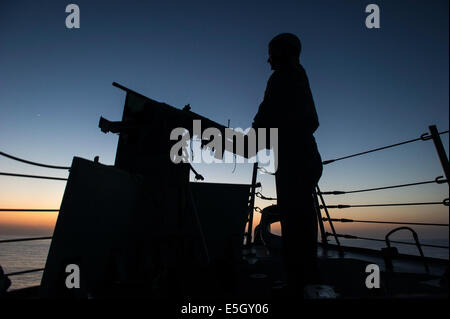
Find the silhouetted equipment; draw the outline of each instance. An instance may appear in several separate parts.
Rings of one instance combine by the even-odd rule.
[[[54,232],[41,284],[41,295],[45,297],[86,297],[88,293],[94,295],[101,294],[105,287],[101,287],[107,282],[114,280],[128,281],[135,279],[132,274],[139,275],[137,265],[132,262],[138,258],[139,242],[142,230],[142,217],[146,216],[138,208],[142,190],[142,181],[134,176],[116,168],[75,157],[73,161]],[[80,269],[80,289],[66,289],[65,280],[68,275],[65,268],[70,264],[77,264]],[[152,228],[145,230],[149,235],[158,229]],[[147,205],[152,205],[152,201],[148,201]]]
[[[122,297],[143,297],[154,296],[153,290],[161,291],[161,285],[168,277],[161,268],[150,269],[163,255],[149,254],[162,245],[163,241],[155,241],[153,246],[143,246],[150,241],[135,240],[147,236],[154,236],[156,227],[147,228],[148,224],[143,222],[130,237],[123,238],[119,235],[125,232],[130,221],[138,224],[148,211],[148,207],[139,208],[136,213],[132,213],[127,201],[135,205],[141,204],[128,198],[126,190],[143,181],[142,176],[82,159],[74,158],[71,177],[68,183],[55,232],[55,241],[52,245],[47,261],[45,278],[41,287],[37,286],[20,289],[10,289],[6,294],[6,299],[36,299],[41,288],[41,296],[62,297],[69,295],[86,297],[86,290],[92,298],[106,295],[98,288],[105,287],[110,292],[108,296],[116,299]],[[255,228],[255,242],[243,250],[244,257],[233,277],[233,257],[224,262],[223,258],[229,258],[245,215],[242,209],[247,198],[247,186],[199,183],[191,187],[192,202],[196,202],[197,222],[204,231],[205,240],[201,245],[197,239],[197,247],[204,244],[212,254],[206,257],[216,262],[216,267],[190,269],[184,273],[193,279],[192,286],[205,287],[204,278],[222,278],[222,284],[217,286],[221,289],[238,277],[239,287],[233,290],[235,298],[285,298],[279,288],[283,287],[283,274],[280,269],[281,260],[272,254],[267,255],[267,247],[263,245],[261,238],[262,223]],[[319,249],[324,258],[319,265],[328,285],[334,286],[342,298],[384,297],[448,298],[448,258],[425,257],[402,253],[393,247],[384,254],[395,260],[395,269],[381,274],[381,289],[367,289],[365,282],[367,278],[366,266],[371,263],[383,266],[383,251],[360,247],[342,246],[327,243],[327,236],[365,241],[385,242],[385,239],[362,237],[346,234],[327,233],[321,228],[323,239]],[[85,281],[88,276],[92,282],[81,290],[71,290],[65,287],[64,279],[71,279],[63,267],[70,263],[78,263],[82,268],[81,276]],[[346,222],[381,223],[393,223],[448,227],[448,224],[396,222],[340,219],[321,217],[317,199],[315,205],[321,220]],[[4,274],[2,280],[42,272],[44,268],[29,268]],[[24,163],[55,169],[70,169],[66,167],[38,163],[0,152],[0,155]],[[66,180],[62,178],[1,172],[2,176],[51,180]],[[0,244],[53,239],[48,236],[7,239],[0,240]],[[0,212],[59,212],[61,209],[22,209],[0,208]],[[388,186],[382,189],[434,183],[440,184],[449,182],[438,177],[434,181]],[[139,277],[138,285],[148,287],[144,292],[129,279],[134,275],[130,269],[135,270],[134,279],[150,270],[145,277]],[[416,242],[388,240],[393,244],[418,246]],[[448,245],[421,244],[420,247],[449,249]],[[111,262],[96,264],[97,254],[108,257]],[[100,271],[103,267],[107,272],[98,279],[88,273]],[[211,294],[211,290],[206,290],[204,295],[215,300],[225,296],[219,295]],[[447,155],[437,151],[443,165],[448,165]],[[317,189],[323,207],[327,208],[322,196],[333,192],[322,192]],[[221,224],[225,219],[224,227],[216,228],[209,227],[210,223]],[[349,192],[374,191],[382,188],[378,187]],[[429,267],[429,273],[423,273],[424,261]],[[211,269],[215,272],[216,276],[205,276]],[[233,200],[220,202],[223,197],[233,197]],[[194,236],[185,247],[193,247]],[[448,134],[448,130],[434,135],[437,141],[440,134]],[[417,140],[432,140],[431,136],[425,138],[426,134]],[[176,250],[173,240],[167,248]],[[151,275],[159,273],[158,280],[152,280]],[[74,200],[79,202],[74,209],[70,206]],[[85,252],[77,248],[77,242],[84,247]],[[120,223],[120,232],[112,231]],[[263,212],[257,207],[249,206],[257,212]],[[340,250],[345,254],[342,258],[336,253]],[[263,269],[268,271],[267,275],[258,273]],[[148,197],[142,196],[141,201],[148,202]],[[140,266],[132,269],[127,266],[135,264]],[[111,210],[104,214],[106,204]],[[259,182],[250,188],[261,187]],[[134,260],[128,256],[141,256]],[[262,199],[272,199],[259,194]],[[203,251],[199,248],[190,253]],[[113,284],[104,283],[104,278]],[[97,207],[104,211],[100,215]],[[220,247],[219,251],[213,251],[215,247]],[[92,186],[91,179],[97,179]],[[448,199],[442,202],[448,206]],[[110,215],[113,220],[104,219]],[[90,271],[85,265],[92,265]],[[336,160],[357,156],[353,155]],[[235,229],[229,232],[226,228]],[[130,247],[123,252],[125,246]],[[167,297],[174,297],[172,293]]]
[[[272,253],[277,251],[281,251],[282,247],[282,242],[281,237],[271,233],[271,225],[277,222],[280,222],[281,217],[277,205],[272,205],[265,208],[261,211],[261,220],[259,225],[260,229],[258,233],[260,237],[259,239],[266,247],[272,251]]]
[[[169,140],[172,129],[183,127],[193,136],[193,120],[201,120],[202,128],[215,127],[225,136],[225,127],[191,111],[189,104],[181,110],[164,103],[157,102],[113,82],[116,87],[127,91],[122,121],[113,122],[101,117],[98,125],[102,132],[119,133],[119,138],[114,167],[75,157],[72,164],[41,285],[41,295],[48,297],[84,297],[90,295],[102,297],[115,287],[132,286],[135,292],[148,288],[146,295],[162,298],[165,294],[194,295],[200,290],[207,292],[210,285],[217,285],[223,290],[222,284],[206,278],[210,267],[220,267],[221,278],[232,278],[233,264],[239,260],[243,237],[249,213],[253,208],[249,203],[249,198],[254,192],[252,185],[216,184],[206,183],[198,184],[189,182],[190,169],[194,172],[196,179],[204,179],[189,163],[176,164],[171,161],[170,150],[175,141]],[[69,264],[80,265],[82,289],[71,290],[65,289],[65,267]],[[233,280],[227,280],[229,286]],[[223,198],[234,198],[230,201]]]
[[[427,273],[429,272],[429,267],[427,263],[417,234],[412,228],[408,227],[399,227],[392,230],[385,236],[385,240],[388,247],[382,249],[385,261],[387,271],[393,271],[393,265],[392,260],[398,256],[398,252],[396,248],[391,246],[391,242],[389,238],[392,234],[398,231],[402,230],[406,230],[410,231],[413,235],[414,240],[417,247],[420,255],[423,260],[425,268]]]
[[[232,260],[228,260],[231,256],[235,259],[240,257],[236,248],[241,246],[243,242],[243,226],[246,224],[248,215],[248,202],[250,189],[251,185],[228,184],[214,183],[190,183],[195,206],[197,210],[200,224],[204,234],[210,259],[217,262],[218,260],[229,263]]]

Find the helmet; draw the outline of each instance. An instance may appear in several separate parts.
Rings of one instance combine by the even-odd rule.
[[[296,35],[289,33],[281,33],[272,39],[269,44],[269,54],[275,56],[289,58],[299,58],[301,51],[301,43],[299,39]]]

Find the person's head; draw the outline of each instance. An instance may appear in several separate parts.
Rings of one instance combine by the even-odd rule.
[[[296,35],[289,33],[283,33],[276,36],[270,41],[269,46],[269,57],[268,62],[270,63],[272,70],[277,70],[281,68],[288,68],[297,66],[299,63],[299,59],[301,51],[301,43],[299,39]]]

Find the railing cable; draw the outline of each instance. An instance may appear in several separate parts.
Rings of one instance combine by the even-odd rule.
[[[338,208],[336,209],[353,208],[373,207],[377,207],[398,206],[406,206],[427,205],[440,205],[449,206],[449,199],[447,198],[440,202],[426,202],[404,203],[396,203],[376,204],[372,204],[350,205],[343,204],[335,205],[327,205],[326,208]],[[322,210],[324,207],[322,204],[320,207]]]
[[[60,210],[58,209],[16,209],[4,208],[0,208],[0,212],[57,212]]]
[[[413,183],[403,184],[388,186],[373,188],[357,190],[345,191],[325,191],[320,194],[325,195],[338,195],[354,193],[373,191],[380,190],[405,187],[434,183],[441,184],[445,183],[448,181],[446,179],[442,179],[443,177],[444,176],[440,176],[433,180]]]
[[[48,237],[38,237],[22,238],[12,239],[4,240],[0,240],[0,243],[8,243],[17,242],[28,241],[41,240],[45,240],[52,239],[52,237],[50,236]]]
[[[20,275],[30,273],[42,271],[44,271],[44,268],[40,268],[36,269],[33,269],[29,270],[21,271],[10,273],[5,274],[5,276],[9,277],[12,276]]]
[[[55,177],[48,176],[30,175],[21,174],[13,173],[0,172],[0,175],[17,177],[32,178],[40,179],[57,180],[66,181],[69,179],[65,178]]]
[[[398,143],[386,146],[373,149],[367,151],[361,152],[346,156],[334,159],[323,161],[322,164],[325,165],[341,160],[350,158],[370,153],[390,148],[422,140],[423,141],[428,140],[432,138],[429,133],[423,133],[419,138],[413,139]],[[450,131],[446,130],[448,131],[439,132],[438,134],[440,135],[448,133]]]
[[[4,156],[11,159],[21,162],[32,165],[37,166],[48,168],[56,169],[60,169],[69,170],[70,168],[71,167],[59,166],[51,165],[39,163],[22,159],[8,154],[0,151],[0,155]]]
[[[365,237],[361,237],[353,235],[343,234],[335,234],[329,233],[327,232],[326,234],[328,237],[333,236],[335,236],[348,239],[359,239],[363,240],[374,241],[385,242],[385,240],[383,239],[369,238]],[[421,246],[428,247],[445,249],[449,249],[449,246],[438,245],[426,244],[421,244]],[[391,241],[391,243],[395,243],[407,245],[416,245],[416,243],[399,241]]]
[[[409,222],[405,222],[385,221],[363,220],[358,220],[343,218],[337,219],[339,218],[331,218],[330,220],[334,222],[338,222],[347,223],[352,222],[361,223],[365,223],[386,224],[398,224],[407,225],[428,226],[441,226],[448,227],[449,225],[450,224],[431,223],[427,223]],[[329,221],[329,219],[327,218],[322,218],[323,221]]]

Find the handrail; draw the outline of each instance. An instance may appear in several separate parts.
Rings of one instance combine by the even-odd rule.
[[[429,273],[429,267],[427,263],[422,249],[422,245],[420,242],[417,234],[416,231],[409,227],[399,227],[392,230],[385,236],[385,240],[387,247],[386,249],[391,249],[391,242],[392,242],[389,238],[392,234],[401,230],[406,230],[410,231],[413,235],[414,240],[419,252],[419,253],[423,260],[425,268],[427,273]],[[387,262],[391,265],[390,270],[392,270],[392,261]]]
[[[324,207],[329,208],[345,209],[346,208],[354,208],[375,207],[379,207],[400,206],[406,206],[427,205],[440,205],[449,206],[449,199],[447,198],[440,202],[424,202],[402,203],[397,203],[375,204],[370,204],[350,205],[344,204],[320,206],[321,209],[324,209]]]
[[[446,183],[447,181],[446,179],[442,179],[443,177],[444,176],[439,176],[434,180],[427,181],[421,182],[417,182],[413,183],[403,184],[388,186],[373,188],[363,189],[359,190],[343,191],[324,191],[320,194],[325,195],[340,195],[344,194],[355,193],[373,191],[389,189],[396,188],[406,187],[420,185],[433,183],[440,184]]]
[[[45,240],[52,239],[52,236],[47,236],[49,237],[40,237],[22,238],[12,239],[4,240],[0,240],[0,243],[6,243],[17,242],[28,241],[41,240]]]
[[[40,179],[57,180],[66,181],[69,179],[65,178],[53,177],[48,176],[30,175],[20,174],[14,173],[0,172],[0,175],[17,177],[32,178]]]
[[[316,201],[316,205],[319,205],[318,208],[318,215],[321,216],[320,207],[319,203],[317,197],[318,196],[323,204],[326,215],[329,219],[331,218],[326,205],[323,197],[320,193],[321,191],[318,185],[316,185],[315,189]],[[344,255],[337,233],[334,227],[334,224],[330,221],[329,220],[329,225],[332,231],[332,235],[333,235],[336,242],[339,250],[339,254],[342,256]],[[322,233],[323,238],[326,239],[327,235]],[[321,230],[324,231],[324,230],[325,229]]]
[[[446,183],[448,181],[445,179],[443,179],[443,176],[438,176],[433,180],[427,181],[396,185],[388,186],[373,188],[357,190],[343,191],[323,191],[319,194],[324,195],[340,195],[354,193],[373,191],[388,189],[396,188],[413,186],[433,183],[440,184]],[[264,196],[261,192],[257,192],[255,195],[259,198],[265,200],[276,200],[276,198]]]
[[[16,209],[4,208],[0,208],[0,212],[57,212],[60,210],[58,209]]]
[[[325,232],[325,238],[333,235],[340,249],[339,237],[343,238],[376,241],[384,242],[384,240],[373,238],[361,237],[350,235],[337,234],[332,223],[332,221],[389,224],[421,225],[434,226],[449,226],[449,224],[422,223],[382,221],[364,220],[356,220],[343,218],[339,219],[330,218],[327,208],[336,208],[341,209],[345,208],[368,207],[395,206],[426,205],[442,205],[449,206],[449,198],[445,199],[441,202],[396,203],[380,204],[346,205],[326,205],[321,195],[338,195],[352,193],[364,192],[412,186],[435,183],[440,184],[448,182],[448,167],[444,167],[447,179],[442,181],[443,176],[439,176],[435,180],[365,189],[346,191],[333,191],[321,192],[317,186],[317,194],[321,198],[323,205],[319,205],[320,209],[325,209],[328,218],[322,218],[323,221],[329,221],[332,229],[333,233]],[[440,159],[443,166],[449,163],[441,153],[443,148],[440,142],[439,135],[450,133],[447,131],[438,132],[435,126],[430,126],[431,135],[427,133],[422,134],[419,138],[413,139],[398,143],[385,146],[354,154],[334,159],[323,161],[322,164],[325,165],[338,161],[390,148],[422,140],[423,141],[433,139],[437,147],[441,147],[440,154]],[[26,164],[48,168],[70,170],[70,167],[50,165],[26,160],[0,151],[0,155]],[[64,178],[49,176],[20,174],[4,172],[0,172],[0,175],[17,177],[68,181]],[[18,209],[0,208],[0,212],[59,212],[59,209]],[[37,240],[44,240],[53,239],[49,236],[47,237],[37,237],[0,240],[0,243],[6,243]],[[42,271],[44,268],[35,269],[20,271],[7,274],[5,276],[12,276]],[[276,198],[266,197],[258,191],[254,195],[265,200],[276,200]],[[421,246],[435,248],[448,249],[448,246],[425,244]],[[399,241],[390,241],[394,243],[409,245],[415,245],[415,243]],[[254,168],[254,174],[256,177],[256,169],[264,170],[255,163]],[[253,210],[257,210],[256,206]]]
[[[356,153],[351,155],[345,156],[339,158],[328,160],[323,161],[322,164],[325,165],[341,160],[350,158],[382,150],[389,148],[406,144],[422,140],[423,141],[427,140],[432,139],[432,135],[431,137],[429,133],[424,133],[418,138],[409,140],[402,142],[389,145],[382,147],[377,148],[362,152]],[[446,131],[440,132],[438,133],[439,135],[446,134],[450,131],[448,130]]]
[[[449,161],[440,137],[440,133],[439,133],[437,128],[436,125],[430,125],[429,128],[431,135],[431,137],[435,146],[442,168],[447,179],[447,183],[450,178],[449,167]]]
[[[48,168],[57,169],[61,169],[68,170],[71,168],[69,167],[59,166],[44,164],[36,162],[25,160],[0,151],[0,155],[1,155],[8,158],[21,162],[32,165],[37,166]]]
[[[361,237],[353,235],[343,234],[332,234],[327,232],[326,235],[327,237],[334,236],[335,236],[348,239],[359,239],[363,240],[374,241],[385,242],[385,240],[383,239],[370,238],[366,237]],[[428,244],[420,244],[425,247],[438,248],[445,249],[449,249],[449,246],[436,245]],[[409,245],[415,245],[417,244],[410,242],[396,241],[392,241],[390,242],[395,243]]]
[[[38,269],[33,269],[22,271],[14,272],[6,274],[4,275],[7,276],[12,276],[21,275],[29,273],[37,272],[42,271],[44,271],[45,268],[36,268]]]
[[[323,221],[341,222],[344,223],[354,222],[359,223],[365,223],[386,224],[398,224],[407,225],[428,226],[439,226],[448,227],[449,225],[450,224],[432,223],[426,223],[408,222],[404,222],[384,221],[364,220],[358,220],[343,218],[337,219],[339,218],[322,218]]]
[[[381,150],[414,142],[421,140],[423,141],[428,140],[433,138],[429,133],[424,133],[418,138],[409,140],[402,142],[389,145],[377,148],[362,152],[357,153],[334,159],[328,160],[323,161],[322,164],[325,165],[341,160],[362,155]],[[64,166],[60,166],[45,164],[40,163],[27,160],[5,153],[0,151],[0,155],[4,156],[8,158],[28,164],[48,168],[69,170],[71,167]],[[446,134],[450,131],[448,130],[436,133],[439,135]],[[258,169],[262,169],[259,166]]]

